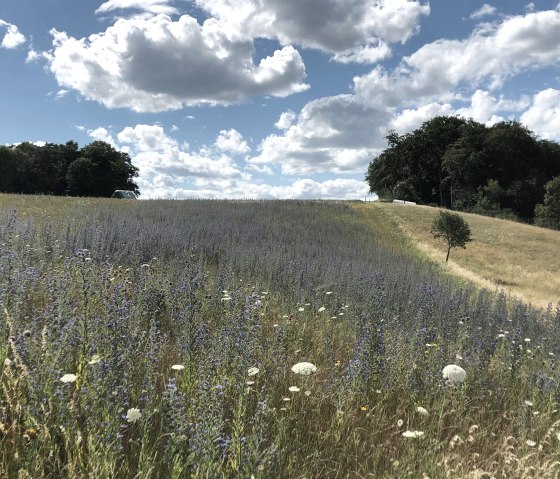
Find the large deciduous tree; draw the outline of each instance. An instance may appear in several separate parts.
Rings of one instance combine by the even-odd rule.
[[[528,221],[532,220],[536,203],[543,202],[544,186],[553,176],[560,176],[560,145],[552,141],[540,140],[523,125],[516,121],[501,122],[489,127],[471,120],[454,117],[435,117],[413,132],[402,135],[392,132],[387,136],[389,147],[370,163],[366,177],[371,191],[382,198],[391,199],[396,198],[461,210],[518,218]]]
[[[114,191],[118,189],[129,190],[139,193],[138,187],[132,179],[137,176],[137,168],[132,165],[130,157],[127,153],[118,151],[106,142],[96,141],[81,149],[79,163],[75,167],[72,163],[68,171],[68,182],[69,194],[75,195],[103,197],[110,197]]]

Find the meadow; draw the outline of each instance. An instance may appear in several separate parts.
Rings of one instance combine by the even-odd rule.
[[[560,352],[560,308],[537,308],[456,279],[417,253],[378,220],[344,202],[125,201],[0,195],[0,478],[492,478],[557,478],[560,474],[559,368],[555,359]],[[444,379],[442,370],[453,363],[467,372]],[[301,362],[314,364],[301,375],[291,369]]]
[[[452,250],[450,263],[447,268],[454,273],[490,290],[500,289],[525,301],[546,308],[551,303],[556,304],[560,297],[560,232],[517,222],[461,212],[459,213],[471,227],[474,239],[465,250],[459,249]],[[431,225],[439,210],[433,207],[421,206],[412,207],[389,203],[370,203],[353,205],[374,218],[383,217],[385,222],[401,232],[411,241],[415,248],[434,261],[442,263],[445,257],[445,244],[440,240],[435,240],[430,232]]]

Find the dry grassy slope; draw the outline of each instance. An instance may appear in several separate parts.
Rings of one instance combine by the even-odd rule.
[[[465,249],[452,249],[449,263],[446,267],[452,272],[491,290],[503,290],[535,305],[546,307],[550,302],[554,305],[560,301],[560,232],[500,219],[465,213],[460,213],[470,225],[474,239]],[[442,240],[435,240],[430,233],[431,224],[439,209],[423,206],[411,206],[387,203],[356,203],[353,207],[364,213],[367,220],[378,231],[388,228],[394,231],[383,233],[386,240],[404,232],[404,236],[397,247],[406,247],[407,240],[421,252],[433,260],[444,264],[446,248]]]

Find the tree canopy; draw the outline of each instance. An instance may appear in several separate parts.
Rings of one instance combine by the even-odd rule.
[[[560,144],[540,139],[523,125],[516,121],[501,122],[489,127],[475,121],[457,117],[440,116],[426,122],[414,132],[401,135],[391,131],[387,137],[389,147],[370,163],[366,177],[371,191],[377,193],[379,197],[391,199],[395,198],[460,210],[503,216],[513,217],[527,221],[533,221],[536,205],[543,202],[546,183],[560,174]]]
[[[104,197],[110,197],[115,190],[120,189],[133,191],[138,195],[139,189],[134,179],[138,174],[138,169],[133,165],[128,154],[116,150],[106,142],[96,141],[80,149],[76,142],[70,141],[65,144],[48,144],[41,146],[27,143],[11,146],[0,146],[0,191],[10,193],[41,194]]]
[[[535,214],[536,214],[535,221],[537,225],[559,230],[560,230],[560,176],[554,178],[546,184],[546,190],[544,198],[544,203],[536,205]]]

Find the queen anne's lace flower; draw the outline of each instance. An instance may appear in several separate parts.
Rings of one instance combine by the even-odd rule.
[[[133,423],[141,419],[142,416],[141,411],[137,408],[129,408],[126,415],[126,420],[131,423]]]
[[[87,363],[90,365],[94,365],[100,363],[101,359],[101,358],[98,354],[94,354],[91,358],[89,362]]]
[[[458,365],[451,364],[444,367],[442,372],[444,380],[445,378],[451,384],[458,385],[462,384],[466,378],[466,371]]]
[[[61,382],[66,383],[72,383],[76,381],[77,379],[77,375],[73,374],[64,374],[60,379]]]
[[[419,405],[416,409],[416,410],[419,414],[423,416],[427,416],[429,415],[428,411],[424,408],[420,406]]]
[[[310,375],[315,372],[316,372],[317,369],[315,365],[311,363],[307,362],[302,362],[295,364],[291,369],[294,373],[304,375]]]

